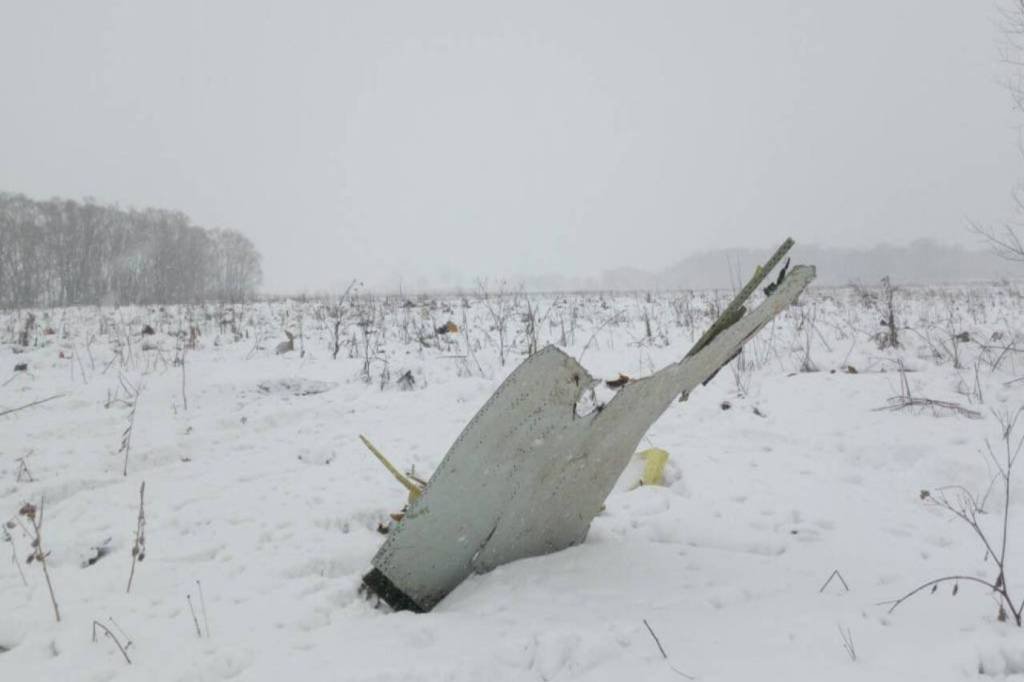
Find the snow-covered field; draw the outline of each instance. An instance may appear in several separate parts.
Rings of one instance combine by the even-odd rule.
[[[983,453],[986,439],[1000,452],[999,414],[1024,406],[1024,333],[1024,288],[1004,285],[900,290],[895,297],[901,349],[879,349],[883,303],[870,291],[814,289],[751,342],[740,359],[660,419],[644,441],[671,452],[665,486],[633,487],[637,470],[628,470],[581,547],[517,562],[468,580],[429,614],[389,613],[359,595],[359,583],[383,537],[377,527],[402,508],[406,494],[358,441],[364,433],[398,464],[426,478],[469,419],[531,347],[557,343],[599,377],[642,376],[682,356],[729,298],[728,292],[388,299],[359,296],[339,306],[315,300],[204,307],[39,310],[23,339],[28,311],[0,313],[0,412],[56,395],[56,399],[0,417],[0,521],[14,520],[0,551],[0,680],[678,680],[684,674],[700,680],[956,680],[988,675],[1024,678],[1024,631],[997,619],[998,604],[986,588],[966,581],[925,591],[890,613],[886,603],[929,579],[957,574],[996,580],[992,562],[971,527],[923,499],[921,491],[957,484],[984,496],[996,469]],[[1024,597],[1024,480],[1018,480],[1010,510],[1006,567],[1011,596]],[[30,556],[31,519],[18,513],[26,502],[43,506],[42,551],[62,618],[57,622],[41,564]],[[879,412],[899,391],[904,377],[913,396],[953,402],[981,414],[975,418],[940,407]],[[980,525],[999,545],[1004,497],[997,485],[987,496]],[[141,483],[145,482],[145,554],[129,584]],[[126,648],[131,665],[101,629],[92,641],[94,620],[107,627]],[[286,329],[295,335],[294,351],[276,354]],[[459,331],[437,333],[450,320]]]

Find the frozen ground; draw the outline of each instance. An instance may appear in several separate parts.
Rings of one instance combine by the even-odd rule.
[[[0,411],[60,393],[63,397],[0,418],[0,520],[15,519],[22,503],[45,501],[43,544],[62,619],[57,624],[41,567],[23,562],[32,550],[22,524],[0,548],[0,680],[679,680],[682,673],[702,680],[958,680],[988,675],[1024,680],[1024,632],[996,619],[997,605],[984,588],[965,583],[913,598],[890,615],[885,604],[926,580],[953,573],[996,579],[980,543],[967,526],[921,500],[921,490],[956,483],[984,493],[993,471],[981,453],[986,438],[998,447],[1000,429],[994,413],[1024,406],[1021,358],[1024,298],[1016,285],[901,291],[896,300],[903,349],[879,350],[881,303],[851,289],[813,291],[752,342],[740,360],[657,422],[646,441],[671,452],[667,486],[632,489],[629,471],[581,547],[519,562],[468,580],[430,614],[387,613],[357,594],[358,583],[383,538],[376,528],[404,503],[404,492],[358,442],[364,432],[397,463],[427,476],[467,421],[533,344],[559,343],[598,376],[643,375],[681,356],[727,297],[726,292],[643,295],[356,300],[337,308],[315,301],[201,308],[72,309],[40,313],[24,340],[26,312],[0,314],[0,370],[26,362],[29,371],[0,376]],[[979,420],[937,410],[875,411],[900,391],[899,360],[914,395],[949,401],[980,411]],[[1009,587],[1024,599],[1024,480],[1010,508]],[[146,553],[126,594],[141,482],[145,481]],[[1003,497],[997,490],[987,499],[983,527],[998,539]],[[128,665],[111,639],[90,640],[94,619],[130,643]],[[121,442],[135,402],[126,477]],[[276,355],[285,328],[296,334],[294,351]],[[451,319],[461,329],[441,335],[434,330]],[[665,661],[643,620],[647,620],[667,653]],[[334,320],[338,321],[338,359],[332,359]],[[9,555],[17,554],[27,587]],[[507,363],[500,365],[502,326]]]

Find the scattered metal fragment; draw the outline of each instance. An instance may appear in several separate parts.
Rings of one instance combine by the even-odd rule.
[[[788,239],[765,268],[761,268],[687,356],[650,376],[625,382],[609,402],[582,416],[576,404],[597,382],[577,361],[554,346],[545,347],[518,366],[463,430],[419,496],[411,500],[404,517],[393,526],[363,581],[366,588],[394,608],[428,612],[470,574],[485,572],[516,559],[553,552],[583,542],[592,522],[647,431],[678,396],[689,394],[731,360],[751,336],[794,301],[816,275],[812,266],[795,266],[767,299],[748,315],[742,305],[793,243]]]

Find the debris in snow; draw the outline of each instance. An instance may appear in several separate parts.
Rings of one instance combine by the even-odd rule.
[[[790,264],[790,259],[787,258],[785,263],[780,270],[776,281],[769,284],[763,291],[765,296],[769,296],[774,292],[784,279]]]
[[[683,410],[668,410],[637,447],[669,450],[664,486],[637,487],[644,465],[634,453],[581,546],[512,564],[463,582],[427,619],[380,614],[357,600],[360,581],[408,495],[354,437],[362,428],[408,478],[411,465],[427,479],[461,430],[525,355],[519,317],[509,316],[509,367],[500,367],[497,335],[483,301],[469,294],[464,325],[462,296],[434,297],[457,311],[430,322],[400,297],[360,299],[382,331],[370,347],[392,363],[393,382],[414,366],[416,393],[381,392],[354,379],[363,349],[346,343],[363,311],[356,305],[344,313],[339,358],[331,361],[333,319],[314,325],[321,301],[278,300],[235,305],[238,328],[188,354],[191,412],[173,414],[181,376],[158,356],[139,352],[141,322],[152,322],[162,343],[192,312],[210,340],[231,307],[176,306],[162,318],[138,307],[75,307],[54,312],[61,341],[33,330],[23,355],[11,349],[27,313],[0,312],[9,372],[18,360],[30,365],[0,392],[0,411],[63,391],[67,397],[0,418],[0,525],[27,500],[46,496],[50,573],[69,624],[56,626],[40,566],[26,563],[31,539],[18,528],[0,529],[0,646],[0,679],[19,680],[118,676],[127,662],[99,627],[94,645],[86,635],[93,617],[117,635],[133,662],[134,677],[149,679],[258,679],[279,670],[298,671],[309,682],[338,673],[324,662],[342,660],[355,679],[437,677],[456,679],[675,679],[641,620],[646,617],[675,665],[703,680],[963,681],[983,666],[998,678],[1024,671],[1024,641],[1013,622],[1001,622],[989,589],[928,588],[890,616],[874,602],[900,595],[947,567],[998,580],[975,535],[918,499],[922,487],[937,495],[941,483],[958,483],[981,496],[996,472],[986,465],[985,438],[999,439],[988,408],[1024,405],[1020,364],[1012,349],[997,370],[986,364],[1024,340],[1024,301],[1016,283],[912,287],[905,292],[904,318],[923,334],[905,333],[903,352],[879,354],[870,338],[878,319],[850,287],[814,287],[744,347],[751,385],[740,402],[727,369]],[[602,380],[593,388],[607,406],[617,394],[604,383],[622,371],[636,380],[676,361],[728,302],[723,291],[654,292],[652,304],[639,304],[635,293],[535,294],[541,343],[555,342],[576,359],[596,329],[584,366]],[[954,401],[985,413],[982,421],[870,411],[898,392],[897,357],[903,357],[915,394]],[[114,452],[132,396],[113,392],[121,374],[132,383],[145,374],[147,396],[137,414],[137,472],[124,479]],[[124,593],[143,471],[150,547],[130,596]],[[257,383],[294,375],[338,383],[329,393],[305,397],[257,392]],[[448,359],[457,349],[421,350],[418,337],[450,318],[458,322],[461,362]],[[296,355],[274,356],[284,319],[297,336],[302,316],[308,360],[298,369],[281,369]],[[813,358],[826,372],[784,378],[801,365],[810,310],[818,313]],[[930,347],[965,328],[978,343],[963,344],[962,370]],[[980,361],[985,400],[970,402],[956,387]],[[643,314],[648,306],[653,329],[666,328],[672,345],[631,345],[645,336]],[[90,546],[112,534],[114,551],[92,568],[80,569]],[[1003,492],[995,488],[979,520],[996,533]],[[215,641],[205,625],[196,577],[212,592],[207,608],[220,627]],[[856,629],[857,665],[844,652],[835,624]],[[1012,504],[1009,558],[1020,555],[1017,529],[1024,506]],[[59,350],[83,360],[90,382],[71,377]],[[18,482],[19,459],[29,447],[32,482]],[[196,638],[184,594],[190,591],[204,639]],[[834,577],[822,595],[816,591],[839,565],[851,593]],[[965,314],[961,326],[948,327],[948,304]],[[1005,337],[997,349],[987,341],[996,329]]]
[[[618,378],[611,380],[607,380],[605,383],[607,387],[614,389],[620,388],[626,384],[630,379],[626,374],[619,373]]]
[[[453,322],[449,320],[444,324],[440,326],[435,330],[437,334],[441,335],[451,333],[457,333],[459,330],[458,326]]]
[[[399,471],[365,436],[361,435],[359,437],[362,442],[408,492],[408,498],[409,502],[413,502],[420,497],[424,486],[421,481],[414,480],[413,476],[408,476]]]
[[[684,359],[645,378],[626,383],[609,402],[584,417],[575,408],[596,381],[578,362],[552,345],[528,357],[505,381],[460,434],[422,493],[412,496],[408,508],[372,561],[374,568],[364,578],[364,585],[394,608],[428,611],[473,572],[482,573],[519,558],[549,553],[580,543],[647,430],[678,396],[708,382],[754,334],[794,301],[816,275],[813,266],[796,266],[765,301],[748,315],[743,304],[793,244],[788,239],[764,267],[759,267],[753,277]],[[364,438],[364,442],[400,481],[402,475]]]
[[[669,457],[669,453],[661,448],[651,448],[640,452],[636,454],[644,463],[643,471],[639,481],[639,486],[664,485],[664,470]]]

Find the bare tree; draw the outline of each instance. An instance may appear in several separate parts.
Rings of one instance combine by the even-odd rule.
[[[1024,246],[1017,234],[1015,226],[1007,224],[998,229],[973,223],[969,227],[970,231],[984,239],[997,254],[1006,260],[1024,263]],[[1021,196],[1022,188],[1017,188],[1014,192],[1013,196],[1018,211],[1024,214],[1024,197]]]
[[[36,201],[21,195],[0,193],[0,307],[16,307],[116,303],[186,303],[212,299],[239,301],[251,298],[262,277],[259,253],[246,237],[231,230],[209,230],[193,225],[184,213],[156,209],[130,210],[99,204],[90,199],[81,202],[59,199]]]
[[[1001,15],[1002,42],[1001,49],[1003,62],[1009,67],[1010,71],[1004,82],[1012,97],[1017,110],[1024,111],[1024,0],[1006,0],[999,10]]]
[[[481,279],[477,281],[478,294],[492,321],[492,328],[498,336],[499,363],[505,367],[508,347],[507,335],[509,319],[513,311],[514,303],[509,295],[507,282],[501,282],[497,291],[492,292],[488,290],[486,280]]]
[[[1015,108],[1024,113],[1024,0],[1007,0],[1000,8],[1002,36],[1001,56],[1009,71],[1004,83],[1012,98]],[[972,223],[969,229],[989,244],[997,254],[1009,261],[1024,262],[1024,245],[1017,233],[1018,225],[1011,222],[998,228]],[[1016,212],[1020,216],[1024,216],[1024,185],[1019,185],[1013,190],[1012,197]],[[1024,146],[1019,150],[1024,157]]]

